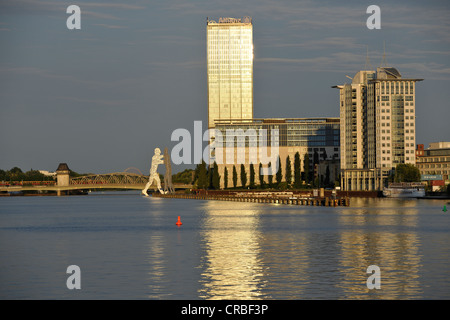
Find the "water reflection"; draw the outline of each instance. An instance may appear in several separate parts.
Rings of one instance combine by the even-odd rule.
[[[418,223],[418,212],[414,201],[373,201],[365,199],[359,201],[363,207],[358,206],[344,209],[339,213],[339,222],[342,229],[340,243],[341,250],[340,255],[340,270],[343,274],[345,281],[338,285],[343,291],[343,299],[381,298],[386,299],[420,298],[422,293],[419,280],[419,271],[421,260],[418,250],[420,242],[416,230]],[[381,290],[369,290],[365,284],[368,276],[365,271],[369,265],[378,265],[381,270]]]
[[[148,264],[149,268],[148,270],[149,294],[148,299],[164,299],[168,297],[164,291],[165,287],[165,280],[163,280],[167,277],[166,266],[167,262],[165,258],[165,253],[164,251],[166,244],[164,240],[164,236],[161,234],[155,234],[150,236],[149,240],[148,251]]]
[[[220,203],[212,201],[205,203],[205,217],[202,228],[202,245],[205,251],[201,264],[202,271],[200,283],[199,297],[205,299],[257,299],[261,296],[260,288],[265,284],[262,280],[262,267],[260,259],[261,251],[259,242],[261,237],[259,227],[260,213],[256,206],[249,204],[243,204],[237,209],[235,203]]]
[[[420,241],[417,231],[419,212],[413,201],[375,201],[367,199],[360,203],[356,200],[352,207],[340,208],[276,206],[243,203],[237,209],[233,203],[207,202],[204,208],[205,216],[201,233],[202,245],[204,252],[200,266],[202,270],[199,297],[207,299],[322,299],[368,299],[381,298],[386,299],[419,298],[423,296],[419,275],[421,257],[419,253]],[[381,268],[381,290],[369,290],[366,285],[367,267],[374,264]]]
[[[148,298],[151,299],[166,299],[171,295],[167,290],[168,266],[167,251],[169,244],[167,240],[167,234],[162,230],[158,230],[161,223],[159,217],[164,216],[164,201],[160,198],[156,197],[154,198],[145,198],[149,203],[151,210],[151,214],[153,217],[153,224],[154,230],[150,230],[148,234],[148,247],[147,252],[148,278],[147,280],[149,289]]]

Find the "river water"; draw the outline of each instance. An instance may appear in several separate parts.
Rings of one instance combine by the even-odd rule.
[[[136,192],[100,192],[82,196],[50,197],[0,197],[0,299],[275,299],[450,299],[450,213],[442,210],[447,201],[439,200],[352,199],[351,207],[320,207],[142,197]],[[79,265],[81,290],[69,290],[65,283],[70,275],[66,272],[69,265]],[[366,282],[371,273],[367,273],[367,268],[372,265],[379,266],[381,289],[369,289]],[[179,228],[175,224],[179,215],[183,224]]]

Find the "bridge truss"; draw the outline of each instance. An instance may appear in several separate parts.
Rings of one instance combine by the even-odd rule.
[[[132,173],[128,172],[115,172],[117,173],[100,174],[83,176],[70,179],[70,185],[77,185],[81,186],[86,185],[92,186],[93,185],[140,185],[138,186],[145,185],[148,181],[149,177],[147,176]]]

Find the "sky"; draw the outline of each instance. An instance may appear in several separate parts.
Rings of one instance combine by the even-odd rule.
[[[0,0],[0,169],[8,170],[17,165],[24,171],[32,169],[54,171],[61,162],[67,163],[72,170],[81,173],[105,173],[137,169],[147,175],[155,147],[172,149],[178,142],[171,140],[171,133],[178,128],[188,129],[193,135],[194,121],[203,121],[205,131],[207,120],[206,34],[206,18],[233,17],[252,16],[254,51],[254,118],[268,118],[339,117],[339,92],[331,86],[349,82],[356,72],[365,68],[367,52],[372,70],[381,65],[384,43],[387,64],[398,69],[403,77],[425,79],[416,86],[416,143],[427,145],[432,142],[450,141],[450,2],[430,0],[424,1],[339,1],[201,0],[197,1],[177,0],[129,0],[125,1],[77,0]],[[69,30],[65,24],[70,15],[65,12],[69,5],[78,5],[81,10],[81,30]],[[381,10],[381,29],[367,29],[366,21],[372,15],[365,12],[370,5],[378,5]],[[174,173],[195,165],[171,166]]]

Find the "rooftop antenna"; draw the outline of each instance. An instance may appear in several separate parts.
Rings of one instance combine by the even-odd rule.
[[[383,54],[381,63],[381,67],[387,67],[386,55],[385,46],[385,41],[382,43],[384,43],[383,48]]]
[[[365,70],[371,70],[372,68],[370,61],[369,54],[368,46],[365,47],[367,48],[366,57]]]

